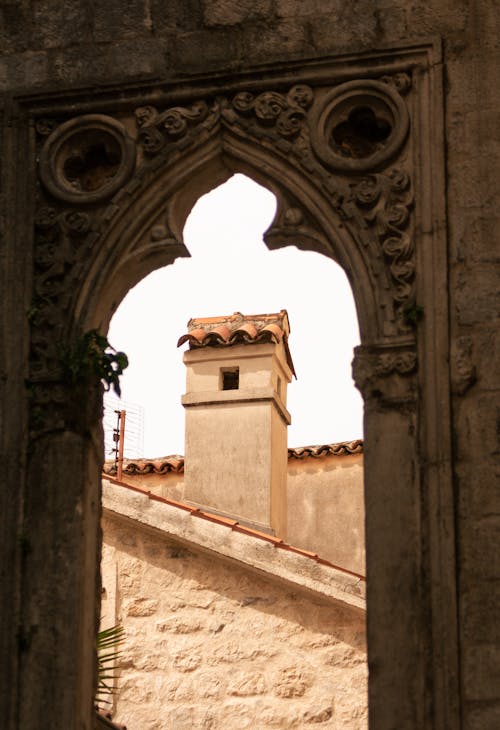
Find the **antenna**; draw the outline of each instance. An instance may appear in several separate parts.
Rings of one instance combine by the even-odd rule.
[[[103,422],[105,453],[105,460],[113,459],[118,470],[120,453],[120,445],[122,450],[121,460],[142,458],[144,454],[144,412],[142,406],[122,400],[109,393],[104,394],[104,407]],[[125,418],[126,420],[126,439],[125,436]],[[119,435],[123,429],[123,436]],[[119,416],[124,413],[123,419]]]

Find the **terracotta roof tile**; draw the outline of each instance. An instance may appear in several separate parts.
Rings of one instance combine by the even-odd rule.
[[[184,472],[184,458],[180,454],[152,459],[123,459],[123,474],[128,475],[165,474],[170,472],[179,473]],[[363,453],[363,440],[358,440],[321,445],[288,448],[288,459],[320,458],[331,455],[340,456]],[[116,468],[113,460],[104,463],[104,474],[112,476],[116,474]]]
[[[265,342],[284,343],[286,354],[287,362],[293,375],[295,375],[293,363],[288,347],[287,341],[290,330],[288,315],[285,309],[277,313],[250,315],[244,315],[239,312],[218,317],[202,318],[194,318],[188,321],[188,331],[179,338],[177,345],[178,347],[187,342],[191,348],[196,348],[209,346],[220,347],[227,347],[238,344],[255,344]]]
[[[124,474],[131,475],[160,474],[165,474],[170,472],[181,473],[184,471],[184,457],[179,455],[170,455],[172,456],[161,457],[153,459],[124,459],[122,469]],[[116,467],[114,461],[107,461],[104,465],[104,472],[111,475],[116,474]]]
[[[317,458],[329,455],[333,455],[340,456],[354,454],[359,454],[363,452],[363,440],[358,439],[353,441],[321,445],[290,448],[288,450],[288,458],[302,459],[310,457]]]
[[[102,476],[112,483],[130,490],[136,492],[142,493],[151,500],[159,502],[190,512],[191,516],[207,520],[226,527],[233,531],[241,533],[272,544],[277,548],[296,553],[321,564],[349,575],[355,576],[362,581],[366,580],[365,576],[341,567],[319,557],[316,553],[292,546],[286,543],[280,538],[251,528],[241,524],[237,521],[210,513],[177,501],[164,498],[158,495],[153,494],[149,491],[144,489],[113,478],[104,473]]]

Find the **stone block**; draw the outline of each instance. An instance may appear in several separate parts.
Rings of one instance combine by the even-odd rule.
[[[490,328],[482,328],[476,335],[474,339],[473,356],[477,363],[477,372],[478,384],[483,391],[488,390],[494,390],[498,389],[498,364],[500,361],[500,340],[497,327],[493,326]]]
[[[484,581],[491,581],[498,580],[498,547],[500,543],[500,517],[496,516],[463,524],[459,537],[462,573],[462,590],[474,590],[475,580]],[[480,590],[481,582],[475,589]]]
[[[335,16],[342,12],[342,8],[345,8],[345,4],[339,0],[309,0],[305,3],[304,0],[277,0],[276,5],[277,16],[295,18],[306,16],[317,16],[323,14],[331,14]]]
[[[278,697],[287,698],[302,697],[311,686],[313,680],[310,674],[298,666],[281,669],[273,678],[274,692]]]
[[[203,20],[206,27],[221,25],[226,25],[230,26],[265,17],[270,20],[272,16],[272,0],[239,0],[239,2],[234,2],[234,0],[204,0]]]
[[[201,654],[193,653],[191,649],[187,649],[179,652],[173,656],[172,665],[174,669],[183,673],[195,671],[202,663],[202,658]]]
[[[0,8],[0,47],[3,53],[21,53],[28,49],[30,44],[29,30],[31,25],[31,3],[27,0],[16,0],[13,2],[2,2]]]
[[[50,0],[38,0],[33,6],[33,25],[32,48],[60,48],[91,42],[92,21],[89,12],[88,3],[83,0],[61,0],[57,2]]]
[[[49,80],[48,69],[48,60],[46,52],[31,53],[26,59],[25,68],[25,78],[27,83],[35,85],[45,84]]]
[[[459,514],[462,520],[475,520],[493,516],[500,517],[500,466],[495,462],[487,461],[479,465],[472,463],[462,463],[457,465],[456,470],[458,481],[458,496]]]
[[[484,265],[477,265],[462,272],[457,276],[455,296],[455,306],[458,323],[462,325],[483,324],[492,324],[497,320],[500,309],[500,293],[498,287],[498,280],[493,267]]]
[[[183,32],[196,30],[201,28],[203,23],[202,20],[203,9],[200,0],[169,0],[169,3],[164,0],[150,0],[149,6],[153,32],[159,34],[170,31]]]
[[[465,216],[457,221],[456,240],[456,254],[459,261],[468,262],[497,263],[500,259],[500,252],[497,242],[497,237],[500,226],[500,217],[494,213],[487,216],[481,206],[476,209],[469,210],[469,215]]]
[[[138,617],[151,616],[157,612],[158,608],[158,600],[142,598],[134,598],[129,602],[123,606],[128,616]]]
[[[405,28],[406,18],[404,10],[390,11],[381,10],[371,2],[352,4],[342,4],[337,12],[333,11],[329,14],[323,13],[307,19],[310,35],[313,40],[314,48],[318,51],[333,53],[340,49],[355,47],[359,44],[370,44],[375,45],[381,37],[391,37],[392,33],[396,35],[400,27]]]
[[[231,677],[227,687],[227,691],[229,695],[241,697],[247,697],[264,694],[266,691],[266,682],[263,674],[259,672],[238,672]]]
[[[448,178],[448,184],[452,216],[454,221],[470,214],[467,209],[482,209],[484,215],[488,215],[492,212],[496,212],[498,200],[498,190],[490,185],[486,180],[487,176],[486,170],[490,161],[487,157],[480,159],[476,148],[470,151],[466,148],[463,155],[460,151],[449,157],[449,166],[450,174]]]
[[[461,628],[462,635],[467,641],[490,642],[500,644],[500,621],[490,623],[490,618],[496,614],[500,605],[500,577],[480,585],[466,585],[460,602]]]
[[[237,52],[238,44],[237,31],[216,28],[209,31],[198,31],[180,34],[175,38],[171,54],[171,60],[177,70],[185,72],[206,70],[226,67],[226,69],[233,68],[240,65]]]
[[[189,634],[197,632],[201,630],[202,626],[201,622],[197,618],[184,614],[180,616],[174,616],[164,620],[156,622],[155,627],[158,632],[169,632],[179,634]]]
[[[333,714],[333,706],[331,705],[320,707],[313,707],[305,711],[303,715],[303,719],[304,723],[309,724],[320,724],[324,723],[328,721],[332,718]]]
[[[457,397],[455,404],[456,453],[459,459],[474,461],[473,455],[479,453],[483,455],[482,461],[498,454],[500,429],[500,408],[498,394],[490,391],[483,394],[475,388],[470,390],[460,401]]]
[[[108,0],[104,3],[96,3],[93,7],[92,15],[93,27],[93,37],[96,42],[115,42],[120,39],[134,37],[140,35],[148,35],[152,29],[152,22],[148,3],[143,0],[128,0],[125,6],[120,0]]]
[[[246,28],[242,39],[243,47],[243,56],[260,61],[279,60],[284,53],[296,54],[307,52],[310,46],[304,24],[284,20],[277,24],[261,24]]]
[[[464,678],[465,696],[466,700],[500,700],[500,645],[477,644],[473,645],[464,644],[462,655]]]
[[[466,707],[464,721],[464,730],[497,730],[500,726],[500,702],[490,703],[484,706],[479,706]]]

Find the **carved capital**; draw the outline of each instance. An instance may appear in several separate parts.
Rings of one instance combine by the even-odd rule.
[[[403,343],[403,345],[360,347],[355,348],[355,355],[352,366],[353,377],[356,386],[362,394],[365,400],[375,399],[379,401],[381,405],[391,405],[402,404],[414,401],[416,396],[416,383],[415,374],[417,370],[418,363],[416,351],[413,345]]]

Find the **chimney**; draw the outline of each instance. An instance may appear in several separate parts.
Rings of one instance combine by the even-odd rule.
[[[189,341],[190,349],[183,354],[187,371],[185,395],[181,399],[186,412],[184,493],[186,501],[209,511],[233,518],[257,529],[286,538],[287,427],[292,420],[286,408],[287,386],[295,372],[288,347],[289,323],[286,309],[276,314],[244,315],[238,312],[228,316],[194,319],[188,322],[188,332],[179,339],[178,346]]]

